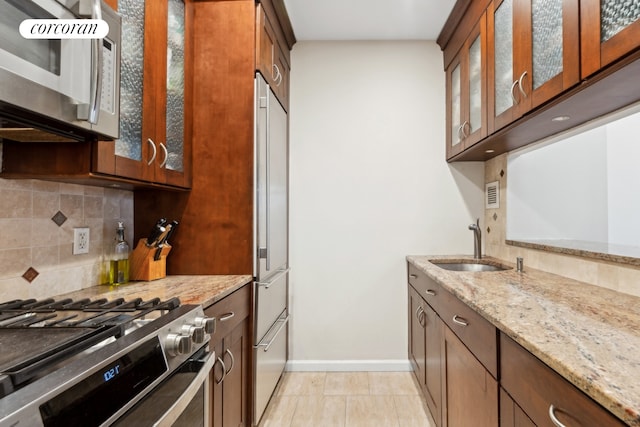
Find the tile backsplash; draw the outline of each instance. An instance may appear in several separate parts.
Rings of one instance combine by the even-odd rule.
[[[506,237],[506,209],[508,204],[507,195],[507,154],[503,154],[485,162],[485,182],[499,181],[500,189],[500,206],[496,209],[486,209],[483,235],[485,243],[485,254],[515,263],[517,257],[523,257],[525,268],[530,267],[572,278],[581,281],[633,295],[640,296],[640,268],[624,264],[617,264],[612,262],[600,261],[574,256],[512,246],[505,243]]]
[[[0,179],[0,278],[0,301],[19,298],[41,298],[79,289],[98,284],[102,256],[107,254],[115,236],[117,221],[124,221],[127,241],[131,244],[133,236],[133,192],[122,190],[35,180],[12,180]],[[88,227],[90,231],[89,254],[72,255],[74,227]]]

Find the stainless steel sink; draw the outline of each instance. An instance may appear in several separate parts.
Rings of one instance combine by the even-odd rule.
[[[482,263],[481,261],[474,261],[470,260],[468,261],[455,262],[437,261],[429,261],[433,264],[441,268],[452,271],[473,272],[500,271],[508,270],[512,268],[506,266]]]

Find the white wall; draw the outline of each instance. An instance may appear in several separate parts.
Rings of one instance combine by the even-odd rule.
[[[605,128],[599,127],[567,138],[555,138],[553,143],[510,154],[508,161],[508,193],[509,207],[507,211],[507,238],[511,240],[534,240],[543,239],[600,242],[608,242],[607,173],[607,137]]]
[[[640,222],[637,215],[640,211],[640,191],[636,188],[640,178],[640,172],[638,167],[640,160],[640,145],[637,137],[640,126],[640,113],[636,113],[608,124],[606,128],[608,145],[607,158],[608,181],[609,237],[610,242],[617,245],[639,246],[638,238],[640,234]]]
[[[290,255],[291,312],[289,370],[310,370],[407,369],[407,293],[405,256],[409,254],[430,254],[473,253],[472,233],[466,228],[477,217],[483,217],[484,167],[482,163],[446,164],[445,159],[445,79],[441,52],[434,42],[299,42],[294,47],[292,55],[290,134],[291,160]]]

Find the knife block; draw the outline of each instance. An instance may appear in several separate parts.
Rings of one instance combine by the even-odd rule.
[[[138,243],[131,255],[130,260],[130,280],[150,281],[166,277],[166,258],[171,249],[171,245],[164,244],[160,251],[160,258],[155,261],[156,251],[159,249],[155,247],[148,247],[146,244],[146,238],[142,238]]]

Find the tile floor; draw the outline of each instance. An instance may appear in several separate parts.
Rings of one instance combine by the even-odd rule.
[[[283,377],[263,417],[260,427],[398,427],[431,427],[435,426],[423,402],[414,376],[408,372],[286,372]]]

